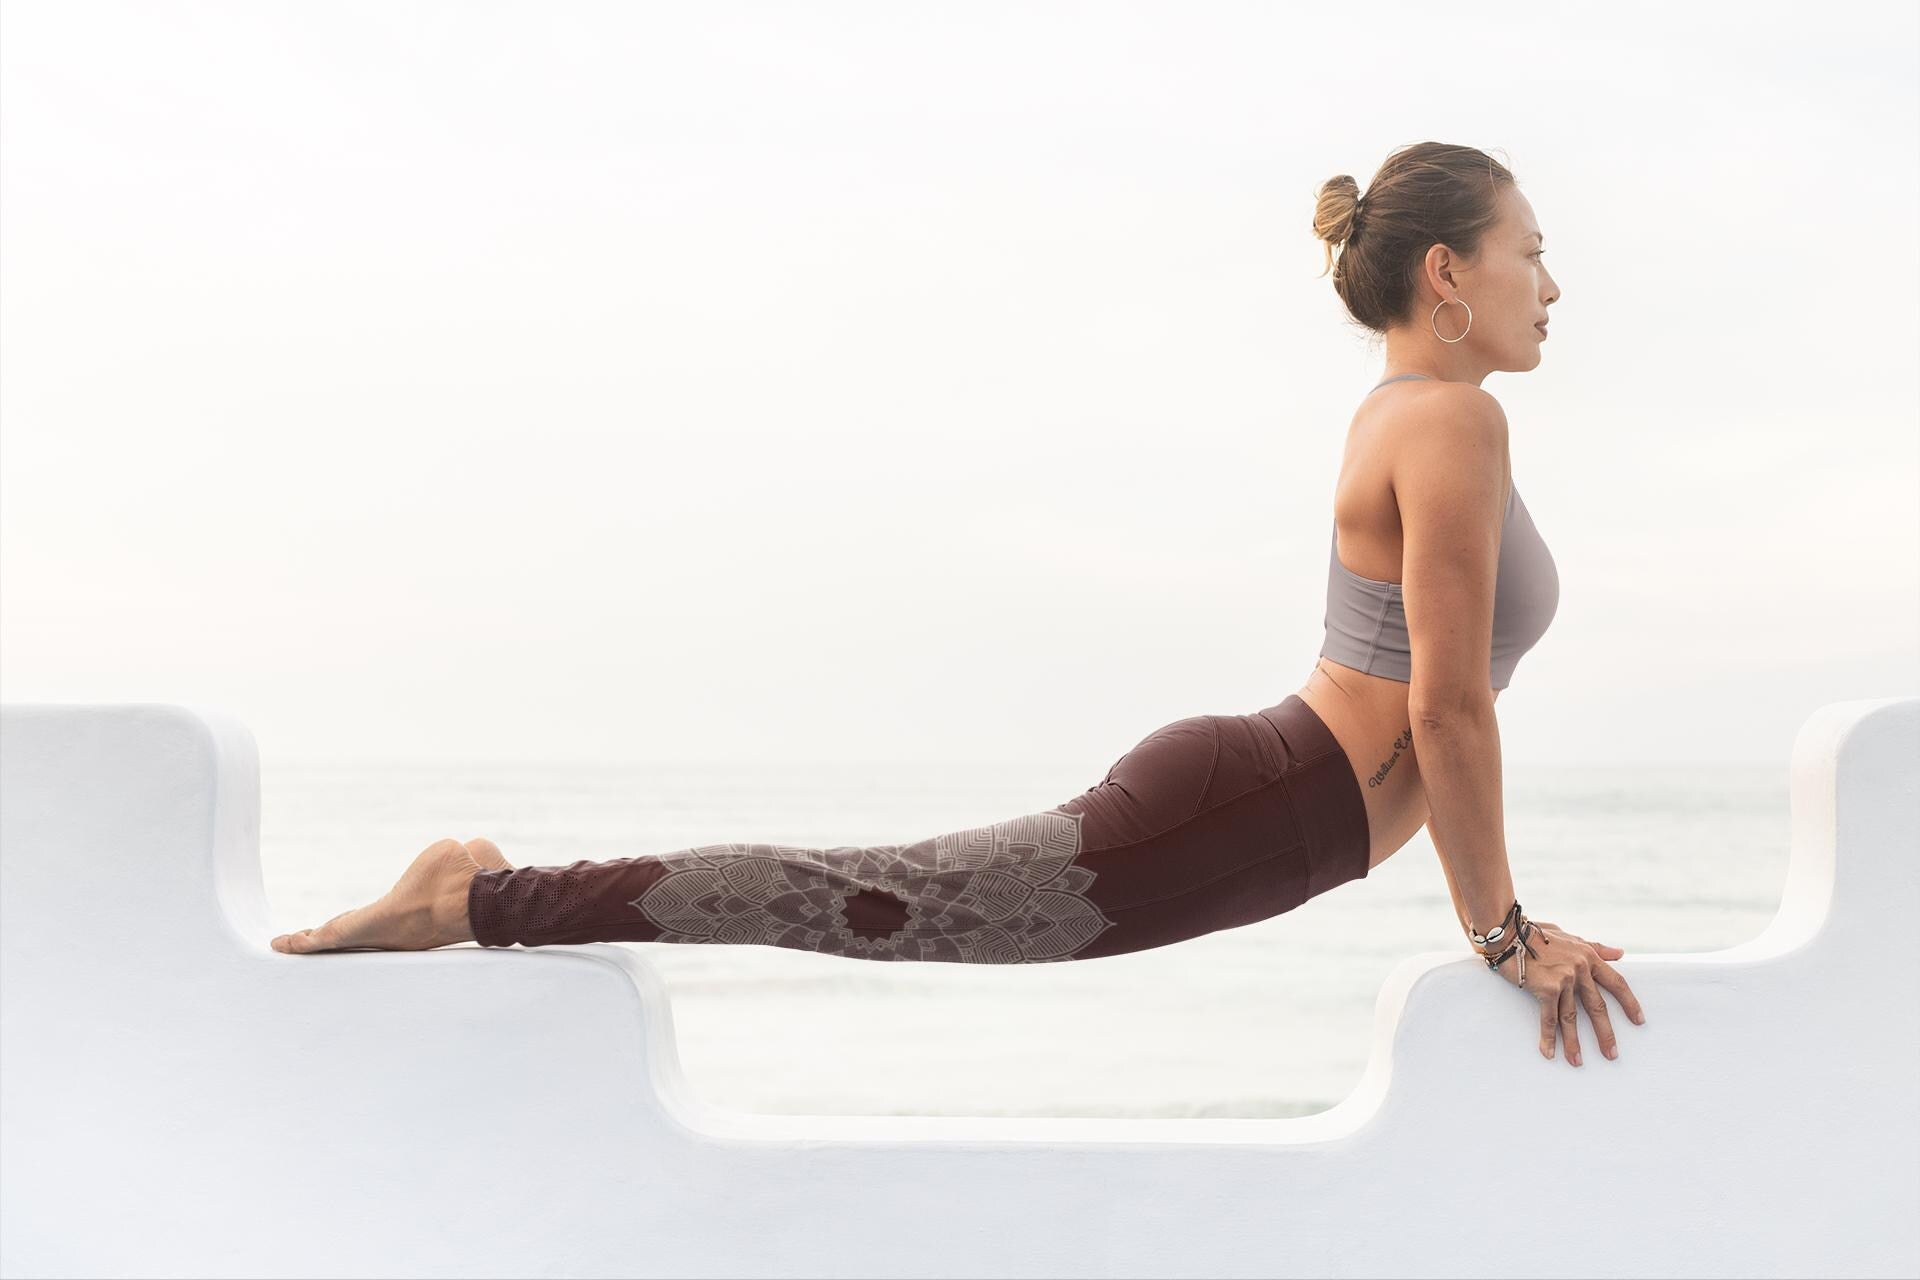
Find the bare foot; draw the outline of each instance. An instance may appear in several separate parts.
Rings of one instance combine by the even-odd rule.
[[[466,908],[469,883],[478,871],[504,869],[511,866],[494,843],[482,837],[464,842],[443,838],[421,852],[389,891],[374,903],[345,912],[318,927],[276,936],[270,944],[275,951],[292,954],[352,949],[424,950],[473,940]]]

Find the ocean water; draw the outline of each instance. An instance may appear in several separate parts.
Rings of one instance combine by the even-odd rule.
[[[1306,1115],[1332,1107],[1356,1087],[1365,1065],[1378,993],[1391,968],[1414,951],[1466,951],[1433,847],[1423,832],[1372,873],[1275,918],[1164,948],[1086,961],[1024,966],[881,962],[764,947],[627,943],[663,975],[688,1085],[716,1107],[756,1113],[1261,1117]],[[729,839],[820,846],[903,842],[1047,809],[1100,780],[1106,765],[753,764],[604,766],[285,763],[262,760],[263,871],[276,932],[310,926],[383,894],[420,849],[443,837],[488,836],[519,866],[660,853]],[[1788,768],[1506,768],[1507,839],[1519,898],[1528,912],[1589,938],[1640,954],[1715,951],[1759,934],[1779,908],[1788,854]],[[1510,1052],[1536,1053],[1535,1007],[1515,1000]],[[1580,1032],[1588,1063],[1605,1066],[1583,1011]],[[1626,1056],[1637,1031],[1608,999]]]

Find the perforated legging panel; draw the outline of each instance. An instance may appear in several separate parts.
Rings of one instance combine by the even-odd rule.
[[[1320,723],[1295,697],[1279,707],[1245,716],[1195,716],[1161,727],[1121,758],[1098,785],[1052,809],[899,845],[816,848],[756,843],[711,844],[652,856],[478,873],[468,894],[472,929],[482,946],[633,941],[772,945],[859,958],[974,963],[1033,963],[1090,958],[1158,946],[1267,918],[1367,870],[1365,804],[1346,760]]]

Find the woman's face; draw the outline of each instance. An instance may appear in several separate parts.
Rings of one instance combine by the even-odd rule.
[[[1483,238],[1478,257],[1470,263],[1441,243],[1428,249],[1423,286],[1406,331],[1419,351],[1451,351],[1450,360],[1465,357],[1459,371],[1528,371],[1540,364],[1545,337],[1538,325],[1548,317],[1550,303],[1559,301],[1559,287],[1546,267],[1539,225],[1526,198],[1510,186],[1500,197],[1499,217]]]
[[[1515,188],[1503,192],[1502,216],[1484,239],[1479,258],[1459,281],[1459,294],[1473,309],[1472,335],[1482,337],[1482,345],[1493,367],[1520,371],[1537,365],[1545,335],[1536,325],[1549,317],[1549,304],[1559,300],[1559,289],[1545,264],[1541,230],[1528,201]],[[1460,307],[1442,307],[1438,320],[1441,332],[1451,339],[1464,327],[1465,313]]]

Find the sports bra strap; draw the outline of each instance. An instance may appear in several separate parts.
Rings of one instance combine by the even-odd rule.
[[[1376,390],[1394,381],[1403,380],[1407,378],[1420,378],[1432,380],[1429,375],[1414,373],[1407,373],[1387,379],[1377,385],[1371,390]]]

